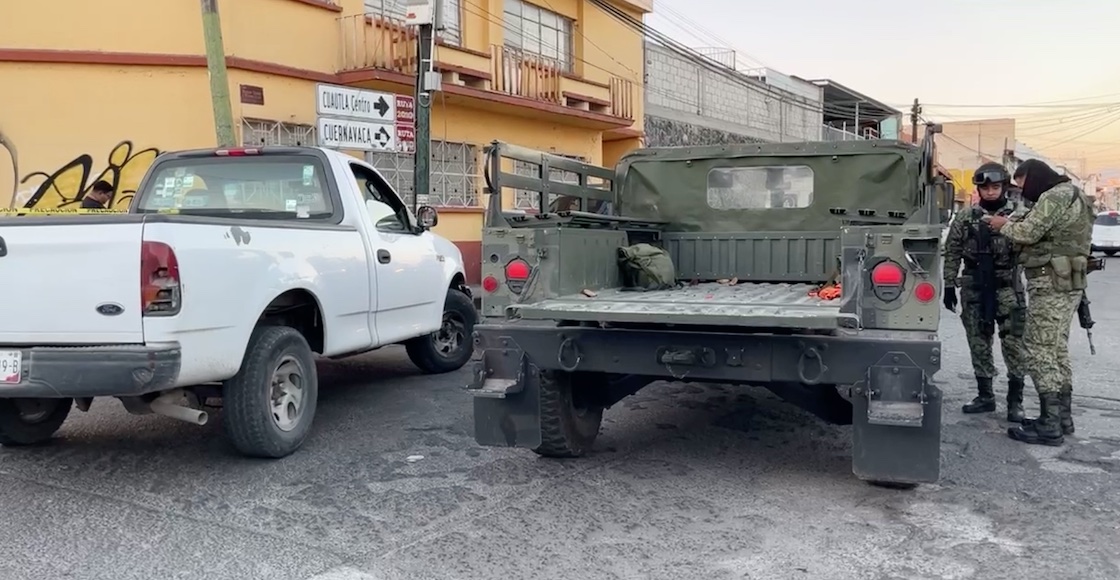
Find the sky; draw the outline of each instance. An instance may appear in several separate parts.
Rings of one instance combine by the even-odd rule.
[[[1049,155],[1088,157],[1091,170],[1120,167],[1120,0],[924,0],[784,0],[777,2],[738,0],[654,0],[654,14],[646,17],[646,24],[691,47],[734,47],[740,68],[766,67],[804,78],[829,78],[897,108],[907,110],[915,97],[921,99],[925,117],[944,122],[980,118],[1015,117],[1019,140]],[[984,105],[969,108],[956,105]]]

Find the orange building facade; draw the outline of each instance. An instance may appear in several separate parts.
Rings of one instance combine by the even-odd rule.
[[[74,204],[96,179],[108,179],[117,187],[116,207],[126,206],[128,195],[159,151],[216,145],[199,2],[110,0],[88,2],[47,1],[13,4],[0,23],[0,207],[56,207]],[[643,133],[643,43],[639,33],[589,0],[441,0],[445,17],[434,54],[443,89],[432,98],[432,187],[427,201],[441,209],[439,233],[458,243],[470,265],[479,263],[482,214],[482,148],[494,139],[607,165],[640,144]],[[417,67],[414,30],[403,24],[403,0],[218,0],[235,129],[242,144],[318,145],[317,88],[328,85],[411,96]],[[345,150],[374,164],[407,198],[412,196],[413,154],[405,148]],[[653,9],[651,0],[611,0],[611,5],[638,21]],[[504,207],[528,207],[529,196],[507,191]],[[468,275],[477,280],[478,269],[471,267]]]

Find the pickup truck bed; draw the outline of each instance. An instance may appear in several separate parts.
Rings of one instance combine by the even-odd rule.
[[[809,294],[818,285],[802,283],[741,283],[734,285],[707,283],[675,289],[643,292],[618,289],[603,290],[593,297],[577,294],[558,297],[513,307],[523,319],[677,324],[694,326],[715,325],[719,326],[789,328],[824,330],[840,328],[840,318],[851,315],[840,314],[840,300],[823,300]]]

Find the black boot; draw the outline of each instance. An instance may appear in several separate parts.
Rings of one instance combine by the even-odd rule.
[[[1060,425],[1063,435],[1074,435],[1075,429],[1071,412],[1071,395],[1072,387],[1064,387],[1061,392],[1059,398],[1060,405],[1059,410]],[[1021,423],[1025,427],[1029,426],[1036,422],[1038,418],[1024,418]]]
[[[1072,386],[1065,386],[1060,393],[1060,411],[1059,409],[1061,431],[1065,435],[1072,435],[1075,431],[1075,427],[1072,418]]]
[[[991,412],[995,411],[996,405],[992,383],[992,377],[976,377],[978,390],[978,396],[973,399],[970,403],[963,405],[962,412],[968,414]]]
[[[1025,416],[1023,405],[1024,379],[1020,377],[1009,376],[1008,381],[1007,406],[1007,421],[1015,423],[1022,423]]]
[[[1056,446],[1060,446],[1065,442],[1060,425],[1060,394],[1052,392],[1039,395],[1041,412],[1038,419],[1030,423],[1007,429],[1009,437],[1015,440],[1029,444]]]

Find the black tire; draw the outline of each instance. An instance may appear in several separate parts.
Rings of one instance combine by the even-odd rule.
[[[223,385],[223,420],[225,432],[237,450],[248,457],[281,458],[291,454],[300,447],[311,429],[317,405],[318,380],[314,356],[305,338],[294,328],[283,326],[260,326],[253,331],[239,372]],[[298,404],[292,401],[290,394],[297,390],[303,394]],[[274,404],[283,404],[283,414],[274,408]],[[281,375],[289,380],[275,384]],[[293,373],[299,373],[299,381],[293,381]],[[298,389],[292,382],[299,382]]]
[[[532,450],[541,456],[557,458],[571,458],[583,456],[590,451],[601,427],[603,407],[581,402],[588,397],[581,397],[578,388],[594,388],[605,381],[601,375],[589,375],[559,371],[542,371],[540,378],[540,399],[541,445]]]
[[[71,398],[40,398],[38,399],[0,399],[0,445],[9,446],[34,445],[51,439],[67,418],[74,402]]]
[[[1111,257],[1115,256],[1117,254],[1117,250],[1105,250],[1104,253],[1106,256]]]
[[[459,290],[449,289],[445,302],[441,329],[431,334],[409,340],[405,342],[406,351],[411,361],[422,371],[429,374],[440,374],[455,371],[463,367],[470,359],[473,353],[473,330],[478,318],[478,313],[471,298]]]

